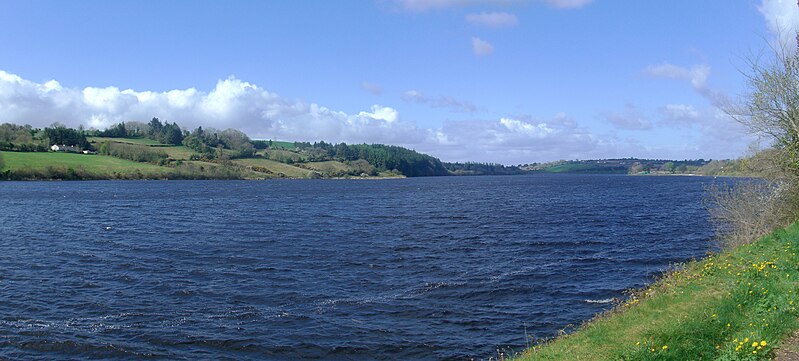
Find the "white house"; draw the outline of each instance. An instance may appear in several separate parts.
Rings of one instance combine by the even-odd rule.
[[[53,151],[58,152],[60,151],[65,152],[77,152],[78,148],[75,146],[58,145],[54,144],[55,145],[51,145],[50,149]]]

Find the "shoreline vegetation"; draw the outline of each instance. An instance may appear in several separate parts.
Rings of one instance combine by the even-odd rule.
[[[643,289],[631,291],[627,298],[612,309],[583,324],[576,332],[536,343],[525,351],[508,357],[517,360],[753,360],[771,359],[785,346],[784,340],[799,328],[799,255],[799,222],[776,231],[750,244],[741,245],[701,259],[678,265],[654,283]]]
[[[744,160],[686,160],[680,161],[630,158],[616,159],[559,161],[508,166],[499,164],[470,162],[460,163],[443,162],[432,156],[397,146],[377,144],[333,144],[322,141],[313,143],[264,140],[252,140],[245,134],[235,129],[219,130],[198,128],[190,131],[172,123],[153,118],[149,123],[132,121],[117,124],[104,130],[73,129],[57,123],[43,129],[34,128],[28,125],[0,124],[0,180],[107,180],[148,179],[157,180],[180,179],[188,180],[203,179],[389,179],[425,176],[507,175],[553,173],[667,175],[754,175],[743,168]]]

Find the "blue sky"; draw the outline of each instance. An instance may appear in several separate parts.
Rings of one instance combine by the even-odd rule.
[[[238,128],[258,139],[395,143],[426,152],[447,161],[477,161],[515,164],[556,160],[618,157],[691,158],[734,158],[744,155],[753,138],[718,110],[719,101],[743,94],[745,58],[763,51],[782,34],[796,32],[799,16],[795,1],[759,0],[717,1],[527,0],[202,1],[0,1],[0,121],[45,126],[54,122],[100,128],[121,121],[145,121],[154,116],[188,127]]]

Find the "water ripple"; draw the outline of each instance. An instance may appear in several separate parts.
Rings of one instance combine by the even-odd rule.
[[[235,181],[103,182],[2,182],[0,188],[4,208],[0,219],[0,359],[219,359],[242,360],[279,359],[442,359],[487,358],[498,348],[522,349],[525,333],[546,338],[607,308],[630,287],[639,287],[670,264],[705,254],[711,233],[700,203],[706,179],[687,177],[628,177],[600,176],[455,177],[364,182],[335,181],[247,182]]]

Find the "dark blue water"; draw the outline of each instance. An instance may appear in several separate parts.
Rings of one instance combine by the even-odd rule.
[[[575,325],[610,306],[606,300],[623,295],[623,289],[642,286],[669,264],[705,254],[712,234],[700,202],[707,179],[691,177],[543,176],[457,177],[372,181],[297,180],[285,181],[184,181],[0,182],[0,358],[21,359],[344,359],[427,359],[489,357],[499,348],[521,350],[525,344],[525,326],[530,337],[550,337],[571,323]]]

